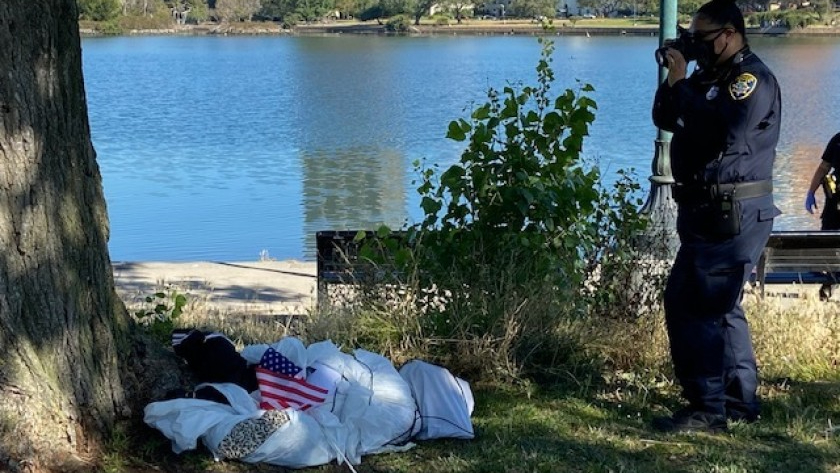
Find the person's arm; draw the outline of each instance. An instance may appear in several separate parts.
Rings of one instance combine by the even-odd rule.
[[[812,214],[819,208],[816,202],[815,192],[820,186],[823,180],[832,167],[830,163],[823,160],[814,172],[806,195],[805,206],[806,211]]]
[[[820,165],[816,169],[810,183],[808,190],[808,192],[813,194],[819,188],[825,177],[832,168],[831,164],[825,161],[821,161]]]
[[[675,86],[686,78],[687,65],[683,55],[678,51],[670,48],[666,50],[666,57],[668,61],[668,74],[665,80],[661,83],[656,92],[655,96],[652,116],[654,124],[659,128],[671,132],[675,131],[680,113],[678,104],[679,98],[676,94]]]
[[[652,113],[653,122],[657,127],[670,132],[675,131],[677,125],[678,113],[673,98],[671,88],[665,80],[658,88],[655,94],[654,103]]]
[[[780,115],[780,91],[775,77],[765,68],[757,67],[743,70],[729,81],[728,85],[719,92],[725,94],[719,117],[725,125],[727,132],[723,154],[723,159],[736,159],[754,153],[762,135],[778,130]]]

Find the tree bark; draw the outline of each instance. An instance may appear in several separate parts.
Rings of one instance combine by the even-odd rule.
[[[136,401],[138,351],[145,348],[133,322],[115,292],[107,244],[109,230],[101,177],[91,140],[82,75],[81,51],[75,0],[1,0],[0,5],[0,251],[0,421],[0,471],[22,469],[54,471],[91,470],[89,458],[96,455],[100,439],[106,438],[119,418],[138,411]]]

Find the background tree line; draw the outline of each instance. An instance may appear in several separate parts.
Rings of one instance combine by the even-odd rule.
[[[403,17],[419,24],[421,18],[429,15],[434,10],[436,18],[443,23],[453,19],[459,22],[465,17],[490,11],[490,7],[497,0],[489,0],[483,3],[464,0],[77,0],[81,20],[104,22],[122,21],[125,28],[157,28],[172,24],[197,24],[205,22],[280,21],[288,25],[304,22],[354,18],[365,21],[383,18]],[[738,2],[746,13],[751,26],[773,26],[802,27],[819,23],[829,25],[834,24],[835,8],[833,0],[798,1],[782,3],[775,0],[750,0]],[[589,11],[601,17],[626,17],[658,19],[660,0],[578,0],[579,11]],[[560,0],[514,0],[508,4],[504,16],[524,18],[546,17],[552,18],[568,6]],[[688,22],[692,13],[707,0],[682,0],[677,4],[681,22]]]
[[[736,1],[745,13],[748,22],[753,18],[750,26],[766,26],[768,21],[777,20],[775,24],[791,27],[804,26],[817,23],[832,24],[836,8],[833,0],[799,0],[791,1],[769,0]],[[604,17],[621,16],[653,17],[658,21],[660,10],[660,0],[578,0],[578,7],[594,12],[598,16]],[[692,14],[703,4],[709,0],[680,0],[677,5],[680,23],[688,23]]]
[[[348,19],[371,20],[402,15],[413,20],[416,25],[422,17],[431,15],[433,7],[436,16],[459,20],[480,11],[483,4],[464,0],[77,0],[81,21],[111,22],[127,18],[133,18],[149,25],[149,20],[170,21],[180,24],[196,24],[210,21],[221,22],[254,21],[281,21],[287,24],[320,21],[327,19]],[[530,18],[541,16],[553,17],[557,7],[557,0],[515,0],[506,12],[506,16]],[[488,5],[496,2],[489,0]]]

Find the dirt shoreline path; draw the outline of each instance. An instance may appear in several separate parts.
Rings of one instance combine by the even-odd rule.
[[[130,309],[142,304],[145,297],[161,292],[169,294],[173,291],[186,295],[189,303],[197,304],[209,311],[262,314],[278,314],[303,313],[312,307],[316,298],[316,262],[283,261],[228,262],[112,262],[116,291]]]

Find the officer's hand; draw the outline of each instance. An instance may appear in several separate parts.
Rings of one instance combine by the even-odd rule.
[[[806,196],[805,204],[805,208],[809,213],[813,214],[814,210],[818,209],[816,201],[814,192],[809,191]]]
[[[682,53],[676,49],[670,47],[666,52],[666,57],[668,60],[668,76],[667,78],[669,86],[673,86],[676,82],[685,78],[686,77],[687,63]]]

